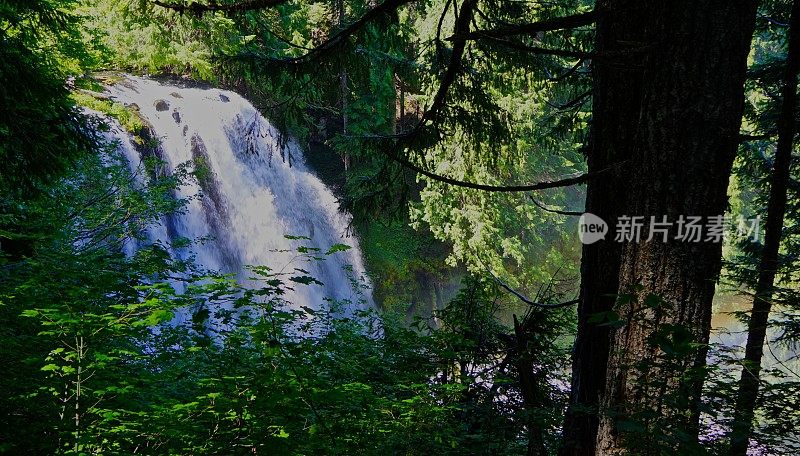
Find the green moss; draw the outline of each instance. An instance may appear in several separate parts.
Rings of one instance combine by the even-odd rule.
[[[117,84],[125,80],[124,74],[117,72],[110,71],[101,72],[93,73],[91,78],[86,78],[100,85],[112,85]]]
[[[151,126],[141,115],[136,105],[126,106],[121,103],[113,101],[102,93],[83,89],[77,89],[70,94],[76,104],[99,112],[117,120],[124,129],[130,133],[136,147],[140,150],[151,152],[156,150],[160,144],[158,138],[153,134]],[[106,83],[122,80],[104,76],[98,80]]]
[[[103,97],[100,93],[96,94],[86,90],[72,92],[72,99],[79,105],[102,113],[114,118],[119,121],[126,130],[132,131],[136,131],[145,126],[138,114],[135,114],[132,109],[127,108],[122,104]]]
[[[432,237],[429,232],[417,231],[401,221],[379,222],[371,224],[361,230],[361,245],[364,257],[373,282],[375,299],[384,309],[402,311],[413,303],[418,302],[425,292],[424,285],[420,280],[421,276],[443,277],[449,275],[451,268],[443,262],[447,255],[447,247]]]

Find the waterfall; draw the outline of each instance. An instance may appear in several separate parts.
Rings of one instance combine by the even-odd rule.
[[[112,99],[137,109],[152,128],[160,143],[159,153],[169,171],[186,162],[202,163],[205,171],[197,181],[178,189],[179,197],[188,199],[186,210],[163,221],[148,233],[152,241],[182,238],[207,240],[193,245],[190,253],[204,269],[234,274],[245,283],[249,275],[246,265],[267,266],[276,272],[294,272],[295,268],[306,271],[323,284],[297,285],[285,297],[295,307],[321,308],[327,299],[350,300],[356,308],[373,305],[357,238],[348,235],[349,215],[340,211],[335,196],[308,167],[300,147],[293,141],[281,141],[279,133],[250,103],[236,93],[224,90],[177,87],[142,78],[128,76],[125,80],[107,88]],[[112,123],[110,135],[117,140],[132,168],[139,167],[141,159],[127,134]],[[302,261],[295,250],[301,245],[320,249],[323,253],[335,244],[347,244],[351,249],[326,256],[323,261]],[[288,239],[287,236],[305,236],[311,239]],[[355,291],[353,278],[358,285],[360,292]]]

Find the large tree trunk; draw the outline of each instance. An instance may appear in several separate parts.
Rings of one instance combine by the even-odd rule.
[[[636,129],[631,127],[638,121],[642,84],[642,71],[635,62],[637,56],[635,52],[631,58],[613,62],[607,59],[593,61],[593,119],[587,159],[589,172],[604,170],[603,174],[588,182],[585,211],[598,216],[609,224],[609,232],[603,240],[582,247],[580,303],[578,309],[578,329],[573,356],[570,406],[567,410],[561,455],[590,456],[595,454],[595,443],[598,424],[598,409],[600,398],[605,388],[610,336],[610,327],[594,317],[613,309],[617,294],[621,253],[621,244],[614,242],[615,221],[624,214],[629,190],[619,183],[626,180],[626,171],[621,165],[629,159]],[[597,54],[607,56],[629,52],[642,39],[637,15],[645,14],[633,7],[618,12],[614,21],[604,15],[598,20],[595,50]],[[598,2],[597,10],[605,10],[610,6],[605,2]]]
[[[606,219],[612,225],[618,215],[643,216],[646,224],[652,216],[676,221],[680,215],[709,217],[725,213],[728,180],[737,145],[743,104],[743,89],[748,51],[755,20],[756,2],[743,0],[683,1],[601,0],[596,5],[602,15],[597,27],[592,142],[588,159],[590,172],[597,172],[611,164],[624,162],[620,181],[614,172],[590,182],[587,191],[587,210]],[[641,362],[659,359],[664,353],[651,343],[653,334],[685,326],[687,340],[702,344],[708,340],[712,299],[721,261],[721,243],[646,240],[646,226],[641,241],[615,245],[614,238],[585,248],[582,269],[582,296],[573,377],[573,404],[601,405],[601,418],[596,421],[572,411],[565,427],[565,454],[613,454],[622,452],[623,441],[615,423],[631,418],[637,411],[652,412],[652,416],[682,416],[690,434],[698,416],[693,407],[699,397],[702,380],[681,380],[688,370],[705,362],[705,350],[694,350],[668,365],[651,362],[650,369],[632,369]],[[590,313],[609,310],[614,306],[625,324],[607,335],[603,327],[589,325]],[[665,386],[686,396],[680,410],[669,411],[663,400]],[[637,297],[617,303],[607,295],[625,294],[635,290]],[[659,305],[647,295],[659,295],[667,305]]]
[[[769,316],[772,304],[772,294],[776,273],[779,266],[778,257],[787,201],[787,189],[789,183],[793,144],[795,135],[795,115],[797,108],[797,86],[800,69],[800,0],[795,0],[792,6],[786,67],[783,80],[781,113],[778,123],[778,140],[770,189],[765,227],[765,240],[759,267],[758,277],[752,311],[748,325],[748,337],[745,350],[744,367],[741,374],[731,438],[731,456],[744,456],[747,452],[756,402],[759,390],[759,378]]]
[[[726,212],[728,179],[737,147],[743,104],[743,85],[756,11],[756,1],[724,0],[701,2],[687,0],[667,2],[657,1],[636,2],[642,35],[639,42],[644,48],[642,63],[642,86],[638,121],[630,127],[637,131],[630,148],[628,215],[676,221],[681,216],[702,216],[705,223]],[[600,404],[605,412],[598,427],[597,448],[601,454],[621,454],[625,443],[617,423],[633,419],[643,426],[645,439],[657,430],[673,437],[696,434],[698,403],[702,387],[701,370],[692,375],[691,369],[704,366],[706,350],[695,348],[708,343],[713,293],[721,265],[721,242],[709,241],[705,231],[701,243],[675,239],[676,231],[672,230],[669,238],[626,242],[623,246],[619,280],[619,295],[632,294],[631,298],[618,300],[617,310],[624,324],[612,333],[605,391]],[[611,1],[608,6],[611,24],[616,20],[615,11],[631,7],[630,1]]]

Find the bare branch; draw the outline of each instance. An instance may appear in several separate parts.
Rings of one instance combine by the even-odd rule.
[[[427,170],[415,164],[405,157],[393,153],[388,148],[384,153],[394,161],[416,172],[434,180],[454,186],[492,192],[517,192],[534,191],[571,186],[585,182],[608,170],[608,169],[592,173],[581,174],[576,176],[557,180],[526,184],[501,186],[490,185],[464,181],[437,174]]]
[[[555,213],[560,215],[571,216],[579,216],[583,215],[583,212],[577,211],[567,211],[556,209],[550,208],[546,206],[531,196],[530,198],[533,203],[538,207],[543,210],[547,212]]]
[[[564,302],[563,303],[551,304],[540,303],[532,300],[508,285],[493,273],[492,273],[490,269],[484,266],[491,277],[503,288],[525,303],[532,306],[544,309],[554,309],[566,307],[576,304],[580,302],[579,298]]]

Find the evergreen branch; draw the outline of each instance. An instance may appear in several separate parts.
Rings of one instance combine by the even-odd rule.
[[[570,68],[565,71],[559,75],[554,75],[548,71],[546,71],[546,67],[544,68],[548,76],[548,80],[552,82],[558,82],[568,78],[577,72],[583,66],[587,59],[580,59]]]
[[[513,49],[538,55],[550,55],[568,58],[573,58],[582,59],[591,58],[592,54],[587,52],[559,49],[545,48],[536,46],[532,46],[516,41],[489,36],[488,39],[492,41]]]
[[[456,18],[453,36],[447,39],[453,43],[450,59],[447,68],[440,81],[439,87],[430,106],[423,114],[415,128],[402,136],[401,143],[419,134],[426,124],[430,122],[435,125],[438,116],[445,103],[448,92],[462,68],[462,60],[468,40],[476,32],[470,32],[470,26],[476,6],[478,0],[466,0],[462,6]],[[592,12],[526,25],[530,27],[538,27],[544,30],[555,30],[563,28],[569,24],[594,22],[596,14]],[[543,48],[525,47],[529,50],[534,49],[542,53],[547,52],[562,52],[559,50],[547,50]],[[486,37],[497,40],[498,38],[487,34]],[[416,172],[427,173],[419,167]],[[490,186],[483,186],[483,189],[490,191]],[[582,56],[574,55],[570,52],[573,57],[582,58]],[[406,166],[414,165],[407,161]],[[570,51],[562,51],[566,53]]]
[[[740,143],[744,142],[753,141],[768,140],[774,138],[777,132],[771,131],[764,134],[755,135],[749,134],[740,134],[739,139]]]
[[[279,41],[291,47],[296,49],[300,49],[304,51],[311,51],[313,48],[308,47],[296,44],[281,35],[273,30],[266,24],[264,19],[260,16],[255,16],[259,26],[265,30],[265,31],[274,37]]]
[[[219,4],[214,1],[204,4],[193,1],[183,4],[179,4],[157,0],[149,0],[154,4],[163,8],[174,10],[180,13],[189,12],[199,14],[207,12],[236,12],[249,11],[269,8],[281,5],[288,2],[288,0],[248,0],[237,3],[225,4]]]
[[[435,126],[439,113],[444,106],[448,92],[462,68],[462,61],[469,35],[469,26],[472,19],[477,0],[467,0],[463,4],[458,14],[454,28],[454,35],[450,39],[453,43],[450,60],[441,80],[431,106],[424,112],[416,126],[409,132],[393,136],[399,140],[394,146],[386,149],[386,155],[394,161],[405,167],[434,180],[454,186],[492,192],[514,192],[533,191],[570,186],[585,182],[594,175],[584,174],[578,176],[552,181],[548,181],[530,184],[499,186],[476,183],[455,179],[429,171],[412,162],[409,158],[395,152],[397,148],[401,150],[420,135],[428,122]]]
[[[529,35],[541,32],[571,29],[595,23],[599,15],[598,11],[592,11],[584,13],[531,23],[501,27],[493,29],[482,30],[478,30],[467,33],[462,36],[455,35],[447,40],[475,40],[485,38],[496,38],[520,35]]]
[[[592,91],[587,91],[572,100],[565,103],[559,105],[552,103],[548,100],[546,102],[549,106],[560,111],[565,111],[577,107],[581,107],[585,103],[586,99],[592,95]]]
[[[454,38],[450,61],[441,81],[430,108],[423,115],[414,131],[419,131],[429,119],[434,122],[444,104],[447,93],[454,82],[462,66],[462,58],[466,47],[467,39]],[[469,25],[472,18],[473,10],[478,0],[466,0],[458,14],[454,28],[454,36],[469,33]]]
[[[336,49],[344,43],[346,39],[358,32],[365,26],[372,21],[383,15],[395,12],[401,7],[417,0],[386,0],[366,13],[357,20],[339,31],[322,43],[303,54],[295,57],[277,58],[269,57],[265,59],[276,63],[289,64],[301,64],[313,59],[318,58]],[[250,55],[247,57],[260,58],[264,57]],[[272,1],[281,1],[279,0],[269,0]]]

